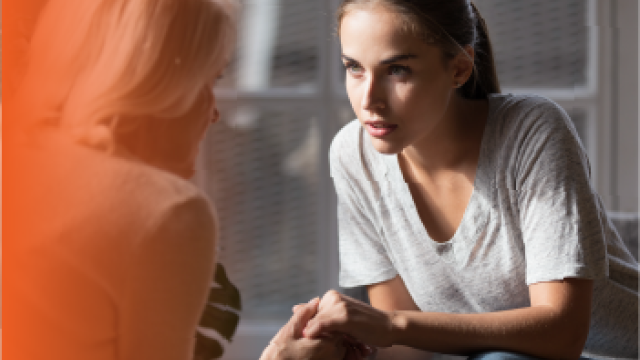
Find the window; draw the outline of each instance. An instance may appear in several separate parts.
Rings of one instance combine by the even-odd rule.
[[[331,67],[330,50],[336,43],[328,18],[333,11],[326,1],[261,0],[244,2],[237,54],[216,90],[222,120],[208,133],[200,161],[201,173],[198,182],[215,201],[221,226],[221,249],[219,259],[225,266],[232,282],[239,287],[243,300],[241,323],[233,343],[227,350],[224,359],[256,359],[274,334],[290,318],[292,305],[307,301],[337,286],[337,260],[329,267],[330,251],[338,252],[330,242],[335,240],[333,219],[331,215],[333,190],[328,173],[327,149],[335,131],[330,122],[335,97],[330,87],[335,85],[329,78]]]

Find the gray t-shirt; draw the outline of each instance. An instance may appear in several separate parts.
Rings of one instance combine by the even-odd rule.
[[[546,98],[534,96],[491,95],[489,99],[489,115],[483,137],[473,192],[460,225],[451,240],[439,244],[431,239],[421,221],[395,155],[380,154],[372,146],[366,133],[357,120],[346,125],[334,138],[330,151],[331,171],[339,202],[340,286],[349,287],[378,283],[400,275],[417,305],[422,311],[456,313],[483,313],[530,306],[528,284],[571,277],[594,279],[592,315],[589,337],[582,355],[596,359],[617,358],[638,358],[638,264],[622,242],[606,214],[600,199],[591,186],[589,163],[571,120],[561,108]]]

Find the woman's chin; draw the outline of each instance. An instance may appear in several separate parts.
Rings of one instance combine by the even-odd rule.
[[[392,142],[370,137],[370,139],[375,150],[382,154],[387,155],[394,155],[399,153],[404,149],[400,144],[396,142]]]

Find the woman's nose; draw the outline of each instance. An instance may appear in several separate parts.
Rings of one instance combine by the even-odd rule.
[[[362,103],[362,108],[365,110],[373,111],[385,108],[386,106],[386,100],[384,94],[384,90],[383,85],[381,81],[371,76],[364,85],[363,83],[364,89]]]

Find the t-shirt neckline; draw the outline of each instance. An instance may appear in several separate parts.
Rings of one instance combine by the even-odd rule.
[[[477,218],[484,213],[480,208],[480,202],[478,198],[479,188],[484,187],[479,178],[484,178],[484,172],[486,169],[487,156],[486,151],[489,134],[492,128],[496,98],[498,94],[490,94],[488,97],[488,106],[487,119],[483,133],[480,147],[480,151],[474,179],[472,193],[466,207],[461,221],[454,234],[449,240],[442,242],[435,241],[429,234],[419,215],[408,185],[405,181],[400,166],[397,154],[386,157],[387,166],[390,170],[391,174],[390,180],[399,184],[397,191],[402,204],[411,217],[411,222],[419,225],[419,235],[423,236],[431,246],[435,247],[438,252],[442,251],[445,252],[462,238],[464,238],[476,232],[478,223],[484,220]],[[470,219],[470,217],[475,217],[475,219]]]

